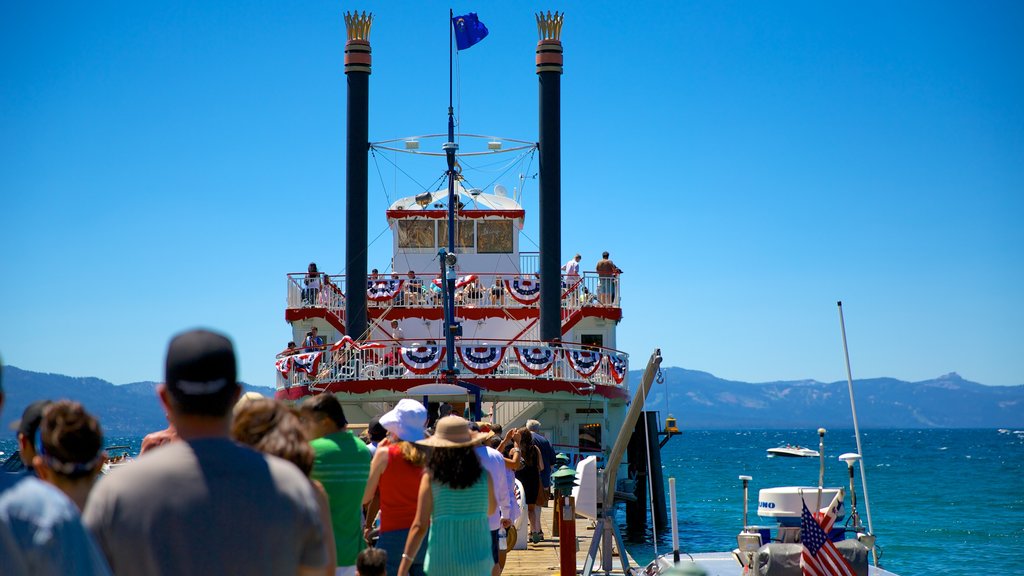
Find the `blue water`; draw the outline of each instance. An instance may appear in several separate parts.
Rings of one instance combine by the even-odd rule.
[[[862,430],[873,526],[883,553],[882,566],[903,576],[942,574],[948,576],[1024,574],[1021,552],[1024,548],[1024,431],[968,430]],[[789,485],[817,485],[818,460],[814,458],[767,458],[764,449],[788,442],[817,448],[817,436],[814,430],[784,431],[687,431],[669,441],[662,453],[666,485],[670,476],[676,477],[682,551],[689,552],[727,551],[736,546],[735,536],[742,524],[742,485],[737,477],[741,474],[751,475],[751,502],[755,503],[758,488]],[[857,451],[852,430],[831,430],[826,437],[826,485],[845,486],[849,483],[845,465],[835,459],[839,453]],[[634,558],[645,562],[654,557],[654,546],[649,542],[626,544]],[[141,438],[109,438],[109,445],[127,444],[137,451]],[[668,552],[670,539],[667,533],[658,535],[658,553]],[[862,486],[858,470],[856,480],[859,508],[864,514]],[[0,440],[0,451],[11,453],[15,448],[13,440]],[[749,523],[757,524],[756,512],[756,504],[751,505]]]
[[[1004,574],[1024,574],[1021,558],[1024,541],[1024,431],[970,430],[868,430],[861,432],[873,526],[883,553],[880,565],[903,576],[939,574],[953,576]],[[765,449],[787,442],[817,448],[817,436],[814,430],[788,431],[687,431],[669,441],[662,452],[666,489],[669,475],[676,477],[681,550],[688,552],[726,551],[736,547],[735,537],[742,525],[742,485],[738,475],[752,475],[750,524],[771,524],[756,518],[756,490],[772,486],[817,485],[818,458],[766,458]],[[857,452],[852,430],[832,430],[826,437],[826,485],[847,486],[849,479],[845,464],[835,459],[841,452]],[[653,544],[626,544],[635,559],[646,561],[654,557]],[[860,513],[865,514],[859,468],[855,479]],[[659,534],[658,554],[670,551],[670,536]]]

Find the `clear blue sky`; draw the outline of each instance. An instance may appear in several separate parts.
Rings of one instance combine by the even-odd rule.
[[[604,249],[625,272],[619,342],[639,369],[653,347],[662,347],[666,363],[748,381],[846,378],[835,301],[844,300],[854,376],[922,380],[952,371],[985,384],[1024,385],[1024,4],[1018,2],[664,2],[635,4],[592,2],[455,4],[456,13],[476,11],[492,34],[460,57],[461,130],[531,140],[537,138],[536,9],[565,9],[563,94],[563,260],[581,251],[588,271]],[[22,368],[125,382],[160,379],[166,342],[175,331],[202,324],[227,332],[236,341],[244,381],[272,385],[274,355],[291,336],[283,315],[287,272],[301,271],[311,259],[333,274],[344,269],[345,81],[343,73],[344,9],[372,10],[371,140],[444,131],[447,100],[447,5],[418,2],[198,2],[8,2],[0,6],[0,346],[4,361]],[[385,230],[386,196],[371,165],[370,237]],[[371,266],[387,267],[391,244],[386,235],[370,247]],[[527,234],[536,239],[536,210],[528,214]],[[536,205],[536,187],[527,188],[526,208]]]

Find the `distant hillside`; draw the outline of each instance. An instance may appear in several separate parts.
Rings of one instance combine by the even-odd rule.
[[[14,435],[11,425],[19,419],[26,406],[35,400],[68,398],[81,402],[87,409],[98,417],[108,437],[125,436],[137,436],[166,427],[167,423],[155,391],[156,382],[142,382],[118,385],[96,378],[76,378],[55,374],[31,372],[7,365],[3,369],[3,384],[6,396],[3,411],[0,415],[0,438],[8,438]],[[246,389],[256,391],[268,396],[274,395],[270,387],[254,387],[246,385]]]
[[[720,379],[708,373],[680,368],[663,368],[664,384],[654,384],[648,398],[648,407],[675,415],[681,428],[694,429],[719,428],[754,428],[853,427],[847,381],[824,383],[811,380],[760,383],[754,384]],[[954,372],[934,379],[918,382],[907,382],[889,378],[854,380],[854,392],[860,427],[871,428],[1024,428],[1024,386],[987,386],[965,380]],[[630,381],[635,390],[642,375],[642,371],[631,371]]]
[[[812,380],[787,382],[751,383],[723,380],[708,373],[680,368],[663,368],[665,384],[654,384],[648,399],[648,407],[675,415],[681,428],[689,429],[728,428],[783,428],[852,427],[846,382],[821,383]],[[887,378],[854,381],[860,426],[868,428],[1024,428],[1024,386],[1002,387],[988,386],[968,381],[953,373],[935,379],[914,383]],[[7,365],[4,369],[4,386],[7,398],[0,420],[0,438],[13,436],[10,425],[18,419],[27,404],[42,398],[70,398],[81,402],[100,419],[108,436],[135,436],[166,427],[166,420],[155,394],[156,383],[147,381],[117,386],[97,378],[74,378],[55,374],[35,373]],[[272,388],[245,386],[268,396],[274,395]],[[632,371],[629,379],[634,388],[640,380],[641,371]]]

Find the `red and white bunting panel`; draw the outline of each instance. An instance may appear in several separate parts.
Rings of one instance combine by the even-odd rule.
[[[617,384],[621,384],[625,378],[628,367],[627,359],[624,355],[615,353],[609,353],[606,357],[612,377]]]
[[[292,357],[287,355],[286,357],[280,358],[276,360],[275,365],[276,369],[279,371],[283,378],[287,379],[292,367]]]
[[[491,373],[502,361],[505,351],[504,346],[484,346],[462,345],[456,347],[460,359],[463,365],[471,371],[477,374],[483,375]]]
[[[403,365],[409,370],[414,373],[423,375],[432,372],[439,366],[445,355],[445,348],[437,345],[428,345],[430,346],[407,347],[400,348],[400,358]]]
[[[291,357],[293,360],[293,366],[296,372],[304,372],[310,375],[315,375],[318,371],[319,364],[322,356],[322,352],[319,351],[315,352],[295,355]]]
[[[359,348],[358,344],[348,335],[344,335],[342,338],[330,346],[330,351],[336,351],[346,347],[351,346]]]
[[[584,378],[588,378],[596,372],[600,366],[604,355],[600,352],[588,350],[578,350],[573,349],[564,351],[571,367]]]
[[[383,279],[385,280],[368,281],[367,298],[373,301],[387,301],[392,299],[401,293],[402,286],[404,281],[399,279]]]
[[[526,371],[534,375],[538,376],[542,375],[550,369],[557,357],[559,349],[545,346],[514,346],[514,350],[520,363]]]
[[[510,280],[504,280],[509,294],[513,299],[522,304],[527,305],[531,304],[539,300],[540,296],[540,284],[539,280],[518,277]]]
[[[380,349],[385,348],[389,345],[381,342],[374,341],[362,343],[356,341],[346,334],[341,339],[330,346],[330,351],[337,351],[350,346],[358,350]]]
[[[455,288],[461,288],[477,280],[477,275],[470,274],[456,278]],[[432,283],[439,288],[443,289],[443,284],[441,278],[435,278]]]

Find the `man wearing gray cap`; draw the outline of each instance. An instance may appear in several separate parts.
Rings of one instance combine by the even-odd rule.
[[[0,572],[6,576],[35,575],[109,575],[109,569],[91,537],[83,526],[76,507],[59,489],[27,474],[10,474],[0,472]],[[5,402],[2,381],[2,363],[0,363],[0,410]]]
[[[229,439],[231,409],[242,391],[236,379],[236,360],[231,342],[222,335],[201,329],[179,334],[170,341],[166,359],[165,382],[158,387],[158,395],[181,440],[152,451],[98,483],[89,498],[84,513],[85,524],[93,531],[115,574],[152,575],[207,575],[233,574],[262,575],[322,573],[327,562],[316,496],[312,485],[293,463],[240,446]]]

